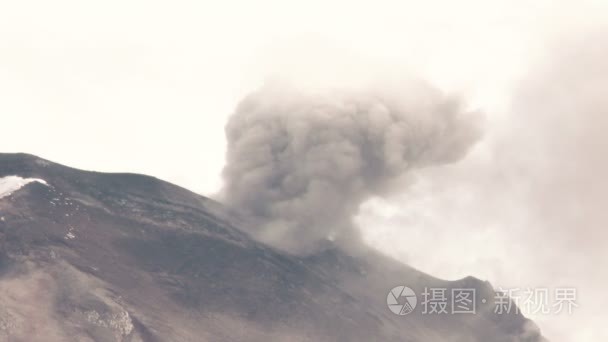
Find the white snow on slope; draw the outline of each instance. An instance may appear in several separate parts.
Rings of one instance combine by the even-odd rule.
[[[24,186],[30,183],[34,182],[38,182],[47,186],[48,186],[47,182],[41,179],[33,178],[24,178],[17,176],[6,176],[0,178],[0,198],[2,198],[10,195]]]

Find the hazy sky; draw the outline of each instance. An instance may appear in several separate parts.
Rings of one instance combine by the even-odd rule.
[[[224,125],[240,99],[270,78],[288,79],[302,86],[349,86],[372,78],[378,73],[414,72],[446,91],[459,94],[486,114],[485,135],[468,157],[457,165],[425,170],[407,193],[388,199],[376,199],[364,205],[357,219],[369,243],[431,274],[453,279],[472,274],[502,286],[577,286],[581,297],[580,310],[571,317],[533,317],[552,341],[595,341],[608,339],[600,327],[607,319],[599,304],[606,304],[604,267],[607,218],[601,211],[606,189],[603,130],[608,106],[601,93],[606,82],[607,36],[600,24],[608,19],[606,1],[299,1],[102,1],[0,1],[0,152],[29,152],[48,159],[84,169],[148,173],[210,196],[220,188],[225,149]],[[394,244],[405,234],[404,243]]]

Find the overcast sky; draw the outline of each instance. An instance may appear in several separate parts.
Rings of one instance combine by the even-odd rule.
[[[348,86],[374,77],[378,73],[414,73],[450,93],[457,93],[486,115],[484,136],[467,158],[456,165],[423,170],[409,192],[386,199],[375,199],[364,204],[357,219],[367,240],[372,245],[433,275],[454,279],[471,274],[505,287],[578,287],[581,307],[573,316],[532,316],[552,342],[608,340],[601,326],[608,319],[601,306],[607,304],[604,290],[608,218],[602,212],[606,189],[605,133],[607,109],[605,91],[608,29],[599,25],[608,19],[606,1],[300,1],[102,1],[0,1],[0,152],[29,152],[57,162],[84,169],[146,173],[210,196],[220,189],[225,149],[224,125],[240,99],[269,79],[282,78],[306,87]]]

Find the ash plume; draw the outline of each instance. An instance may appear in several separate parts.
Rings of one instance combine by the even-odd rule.
[[[405,187],[408,172],[417,168],[453,162],[462,158],[479,136],[478,115],[466,111],[458,99],[444,94],[427,84],[418,81],[389,87],[375,87],[365,90],[343,90],[309,91],[281,83],[266,84],[242,100],[226,126],[227,146],[227,162],[223,171],[224,185],[221,195],[224,202],[241,211],[255,222],[252,235],[265,242],[292,253],[307,254],[319,249],[328,239],[348,244],[358,241],[359,233],[352,221],[361,203],[372,196],[382,196]]]

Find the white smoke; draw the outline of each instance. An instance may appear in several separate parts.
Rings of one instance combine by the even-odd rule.
[[[316,91],[304,90],[282,83],[267,84],[244,99],[228,122],[226,132],[228,142],[227,163],[223,172],[225,183],[222,193],[224,201],[253,218],[256,226],[254,233],[259,239],[294,253],[308,253],[319,248],[324,240],[358,241],[358,231],[353,227],[352,218],[357,212],[360,204],[371,196],[383,195],[403,188],[408,171],[416,168],[452,162],[461,158],[478,138],[477,115],[467,112],[456,98],[444,94],[425,83],[417,81],[393,87],[375,87],[365,90],[336,90]]]

